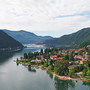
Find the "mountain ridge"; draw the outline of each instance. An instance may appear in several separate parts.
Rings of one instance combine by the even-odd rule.
[[[87,40],[90,40],[90,27],[86,28],[84,28],[74,33],[66,35],[64,35],[58,38],[54,38],[49,40],[47,40],[42,44],[47,44],[45,45],[56,47],[61,45],[64,46],[66,45],[70,47],[77,47],[84,46],[81,44],[86,42],[87,44]]]
[[[31,32],[26,31],[22,30],[18,31],[12,31],[5,29],[0,29],[2,30],[6,33],[12,37],[16,40],[23,44],[31,44],[36,43],[34,44],[38,43],[46,41],[45,40],[53,38],[54,37],[48,36],[39,36]]]

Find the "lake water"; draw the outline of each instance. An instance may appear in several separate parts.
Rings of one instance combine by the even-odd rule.
[[[20,65],[18,65],[14,62],[13,61],[18,57],[24,56],[23,55],[23,53],[31,51],[33,52],[41,50],[39,49],[41,48],[45,48],[40,46],[36,47],[31,47],[31,46],[28,48],[26,48],[21,51],[15,53],[7,52],[1,52],[0,55],[0,90],[90,90],[90,82],[83,82],[79,81],[75,82],[77,81],[61,80],[57,79],[50,73],[44,70],[39,69],[35,68],[31,68],[26,66]]]

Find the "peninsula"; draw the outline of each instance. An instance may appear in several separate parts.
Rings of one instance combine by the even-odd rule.
[[[69,49],[53,48],[46,48],[44,51],[42,48],[40,52],[34,52],[34,53],[32,52],[24,53],[24,57],[20,57],[20,59],[17,58],[16,62],[17,64],[21,64],[28,65],[28,67],[32,66],[47,70],[55,74],[58,78],[63,79],[75,80],[90,81],[90,45],[87,46],[83,48],[75,49]]]

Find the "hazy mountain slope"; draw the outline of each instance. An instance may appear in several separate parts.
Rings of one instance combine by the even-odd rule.
[[[2,30],[12,37],[23,44],[37,43],[44,42],[44,41],[52,38],[51,36],[38,36],[33,33],[22,30],[20,31],[14,31],[6,30]]]

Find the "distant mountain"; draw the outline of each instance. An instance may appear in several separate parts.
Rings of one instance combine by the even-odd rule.
[[[0,31],[0,50],[10,50],[8,49],[12,50],[21,49],[23,48],[23,45],[17,41],[15,40],[10,36],[1,30]]]
[[[33,43],[31,44],[36,43],[44,42],[45,40],[52,39],[52,37],[50,36],[38,36],[33,33],[22,30],[20,31],[12,31],[4,29],[3,31],[5,32],[16,40],[23,44],[29,44]]]
[[[85,28],[81,30],[80,30],[77,32],[67,35],[65,35],[59,38],[55,38],[48,40],[45,41],[44,44],[49,45],[47,46],[60,47],[82,47],[86,45],[90,44],[90,28]]]

